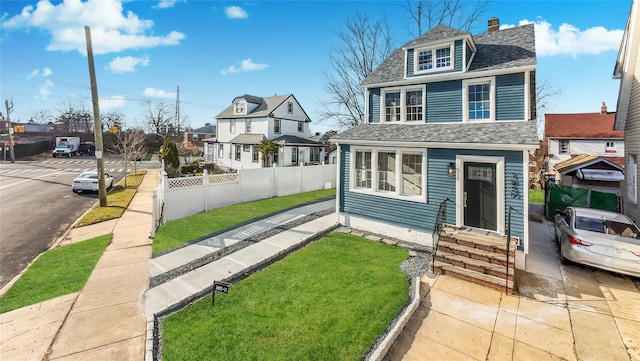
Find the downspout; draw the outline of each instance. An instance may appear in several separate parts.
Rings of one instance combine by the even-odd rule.
[[[341,186],[340,188],[341,162],[341,145],[337,143],[337,150],[336,171],[337,169],[336,176],[336,207],[335,205],[336,213],[336,223],[340,223],[340,192]]]

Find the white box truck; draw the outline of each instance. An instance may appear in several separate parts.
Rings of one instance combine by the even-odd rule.
[[[80,137],[56,137],[56,144],[55,148],[52,153],[53,158],[60,156],[63,157],[70,157],[76,155],[78,151],[80,143]]]

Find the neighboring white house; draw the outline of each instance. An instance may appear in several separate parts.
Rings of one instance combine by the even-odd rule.
[[[624,158],[625,146],[624,131],[614,130],[615,112],[608,112],[606,106],[603,102],[600,113],[545,114],[545,125],[546,171],[555,173],[555,165],[582,154],[587,154],[601,157],[620,166],[624,166]]]
[[[237,169],[244,168],[257,168],[276,165],[281,166],[293,166],[307,164],[320,164],[324,156],[322,144],[309,139],[309,125],[311,121],[302,107],[292,94],[264,98],[250,95],[237,96],[230,106],[216,116],[217,122],[217,139],[214,145],[214,161],[219,166]],[[262,164],[262,157],[257,147],[264,140],[274,140],[280,145],[279,151],[269,157],[267,164]]]

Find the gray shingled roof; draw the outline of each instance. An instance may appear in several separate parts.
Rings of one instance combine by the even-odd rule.
[[[410,48],[416,45],[428,42],[437,41],[444,39],[457,37],[462,36],[469,34],[442,24],[440,24],[435,27],[412,41],[404,45],[404,48]]]
[[[530,24],[522,26],[484,33],[473,37],[477,51],[467,74],[475,72],[536,65],[534,24]],[[361,85],[366,86],[372,84],[377,84],[404,80],[404,50],[400,48],[392,52],[390,56],[363,81]],[[447,29],[456,30],[450,28],[438,26],[405,46],[430,38],[443,40],[439,35],[444,35],[448,38],[462,34],[462,32],[452,33]],[[429,77],[415,77],[416,82],[423,82]]]
[[[260,104],[258,107],[248,114],[244,115],[238,115],[234,114],[234,105],[232,104],[226,108],[220,113],[215,117],[219,119],[222,118],[247,118],[266,117],[285,101],[291,94],[261,98],[257,97],[249,96],[250,97],[256,98],[249,102],[255,102],[254,104]],[[256,99],[260,99],[260,102],[258,103]],[[245,99],[249,100],[245,94]]]
[[[192,130],[191,133],[203,133],[216,134],[216,126],[214,125],[205,125],[205,126]]]
[[[312,140],[299,137],[291,135],[283,135],[272,140],[278,142],[283,142],[286,144],[311,145],[316,145],[320,146],[321,144]]]
[[[351,141],[377,141],[384,142],[388,141],[391,145],[396,142],[467,144],[522,145],[538,145],[536,121],[516,121],[514,122],[453,123],[405,124],[360,124],[331,138],[333,142],[347,144]]]
[[[253,134],[247,133],[245,134],[241,134],[235,137],[231,140],[230,139],[229,143],[238,144],[260,144],[262,140],[266,139],[266,137],[262,134]]]

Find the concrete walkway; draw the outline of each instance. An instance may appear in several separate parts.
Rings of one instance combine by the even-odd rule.
[[[301,244],[334,227],[336,223],[336,215],[332,213],[283,231],[270,237],[256,242],[194,270],[174,278],[148,290],[145,295],[147,316],[151,318],[156,314],[178,305],[203,292],[212,286],[213,281],[223,281],[236,275],[240,275],[272,259],[284,254]],[[293,209],[249,224],[201,241],[151,260],[149,264],[149,273],[152,277],[159,276],[168,271],[187,265],[201,258],[254,236],[280,228],[291,222],[314,213],[323,212],[334,209],[335,200],[329,200]]]
[[[640,291],[631,278],[575,265],[561,265],[550,222],[531,222],[530,226],[531,244],[525,272],[516,273],[519,295],[512,296],[447,276],[423,277],[421,282],[426,294],[418,310],[384,360],[391,361],[452,360],[640,360]]]

